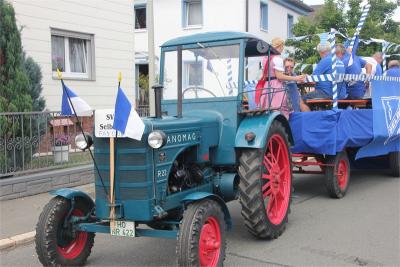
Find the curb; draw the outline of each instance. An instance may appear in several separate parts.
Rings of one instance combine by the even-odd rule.
[[[2,239],[0,241],[0,251],[6,250],[7,249],[11,249],[20,246],[20,245],[29,244],[33,242],[36,234],[36,231],[31,231],[33,232],[29,232],[22,234],[16,235],[8,238]]]

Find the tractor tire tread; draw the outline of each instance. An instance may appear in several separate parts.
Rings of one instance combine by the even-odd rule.
[[[288,219],[286,215],[279,227],[272,226],[269,222],[265,213],[261,188],[260,174],[262,170],[262,162],[263,150],[259,149],[246,149],[243,150],[239,161],[240,163],[238,172],[240,177],[239,190],[239,198],[242,208],[241,214],[244,220],[245,225],[250,233],[256,237],[262,239],[276,239],[284,232]],[[288,135],[281,123],[277,121],[275,121],[271,124],[270,131],[279,131],[284,134],[285,139],[288,145]],[[289,205],[287,214],[290,214],[290,202]],[[289,152],[289,161],[290,159],[290,150]]]
[[[394,177],[400,178],[400,152],[391,152],[389,155],[389,162],[391,174]]]
[[[203,225],[206,216],[211,209],[212,215],[218,217],[218,221],[220,222],[221,240],[221,251],[219,260],[217,266],[222,266],[225,259],[226,239],[225,234],[226,224],[224,220],[224,214],[219,204],[213,200],[205,199],[206,200],[197,201],[189,205],[185,211],[180,227],[177,239],[178,239],[176,250],[177,260],[177,266],[199,266],[199,251],[198,244],[202,225]]]
[[[347,186],[345,190],[346,191],[342,191],[337,183],[337,179],[335,173],[337,164],[341,157],[345,157],[344,158],[347,162],[347,166],[350,166],[349,160],[347,155],[345,151],[343,151],[334,156],[327,156],[326,159],[326,164],[332,164],[336,166],[334,167],[326,167],[325,170],[325,183],[328,193],[331,198],[335,198],[339,199],[344,197],[347,191],[350,179],[350,168],[348,171],[348,179]]]
[[[93,248],[95,233],[88,233],[88,240],[83,252],[76,259],[69,261],[60,261],[57,250],[56,238],[56,230],[55,225],[57,222],[57,216],[65,207],[70,205],[69,200],[58,196],[51,199],[45,206],[41,214],[40,214],[38,222],[36,226],[35,245],[36,252],[39,260],[43,266],[80,266],[84,265],[91,252],[92,246]]]

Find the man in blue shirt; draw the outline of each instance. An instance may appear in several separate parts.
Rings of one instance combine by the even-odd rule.
[[[318,44],[317,49],[321,58],[320,62],[317,65],[314,71],[313,70],[313,75],[317,75],[332,74],[332,58],[330,54],[330,43],[328,42],[323,44],[322,43]],[[315,91],[309,93],[303,96],[303,100],[319,98],[328,99],[332,99],[333,94],[332,90],[333,86],[331,81],[321,81],[316,83]],[[346,98],[346,86],[344,82],[338,82],[337,87],[338,99],[342,99]],[[345,74],[345,68],[343,63],[339,58],[337,60],[336,70],[337,74]]]
[[[353,55],[347,52],[345,48],[341,43],[336,46],[336,53],[337,57],[343,61],[345,68],[345,74],[362,74],[362,68],[366,68],[368,73],[372,67],[367,61],[359,57],[353,53]],[[364,81],[351,81],[347,83],[347,89],[348,99],[362,99],[365,93],[366,88]],[[349,65],[351,57],[353,62]]]
[[[400,62],[397,60],[391,60],[390,62],[389,60],[388,68],[390,68],[386,71],[385,75],[387,76],[396,77],[400,77]]]

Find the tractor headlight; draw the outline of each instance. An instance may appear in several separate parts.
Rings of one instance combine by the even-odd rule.
[[[150,133],[148,137],[148,143],[151,148],[156,149],[160,148],[166,144],[167,139],[165,133],[161,131],[154,131]]]
[[[82,150],[86,150],[86,149],[90,148],[93,143],[93,139],[91,135],[87,133],[84,133],[84,135],[82,134],[77,135],[75,138],[75,143],[78,148]]]

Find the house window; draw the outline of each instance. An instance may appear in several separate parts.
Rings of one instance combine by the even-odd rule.
[[[200,0],[183,0],[183,26],[186,27],[200,26],[203,24],[202,5],[202,1]]]
[[[135,11],[135,28],[136,30],[141,29],[146,29],[146,6],[144,5],[135,5],[134,9]]]
[[[293,16],[288,14],[287,19],[288,31],[287,35],[289,36],[287,37],[292,37],[293,35],[293,31],[292,33],[293,29],[294,20]]]
[[[196,61],[198,62],[192,61],[194,62],[184,62],[184,84],[185,88],[199,86],[203,86],[203,62],[201,61]]]
[[[261,29],[267,31],[268,29],[268,4],[265,2],[261,1],[260,4],[260,25]]]
[[[63,73],[64,78],[90,79],[94,79],[94,36],[91,34],[86,34],[52,29],[51,34],[52,64],[53,75],[55,78],[57,69],[60,69]]]

